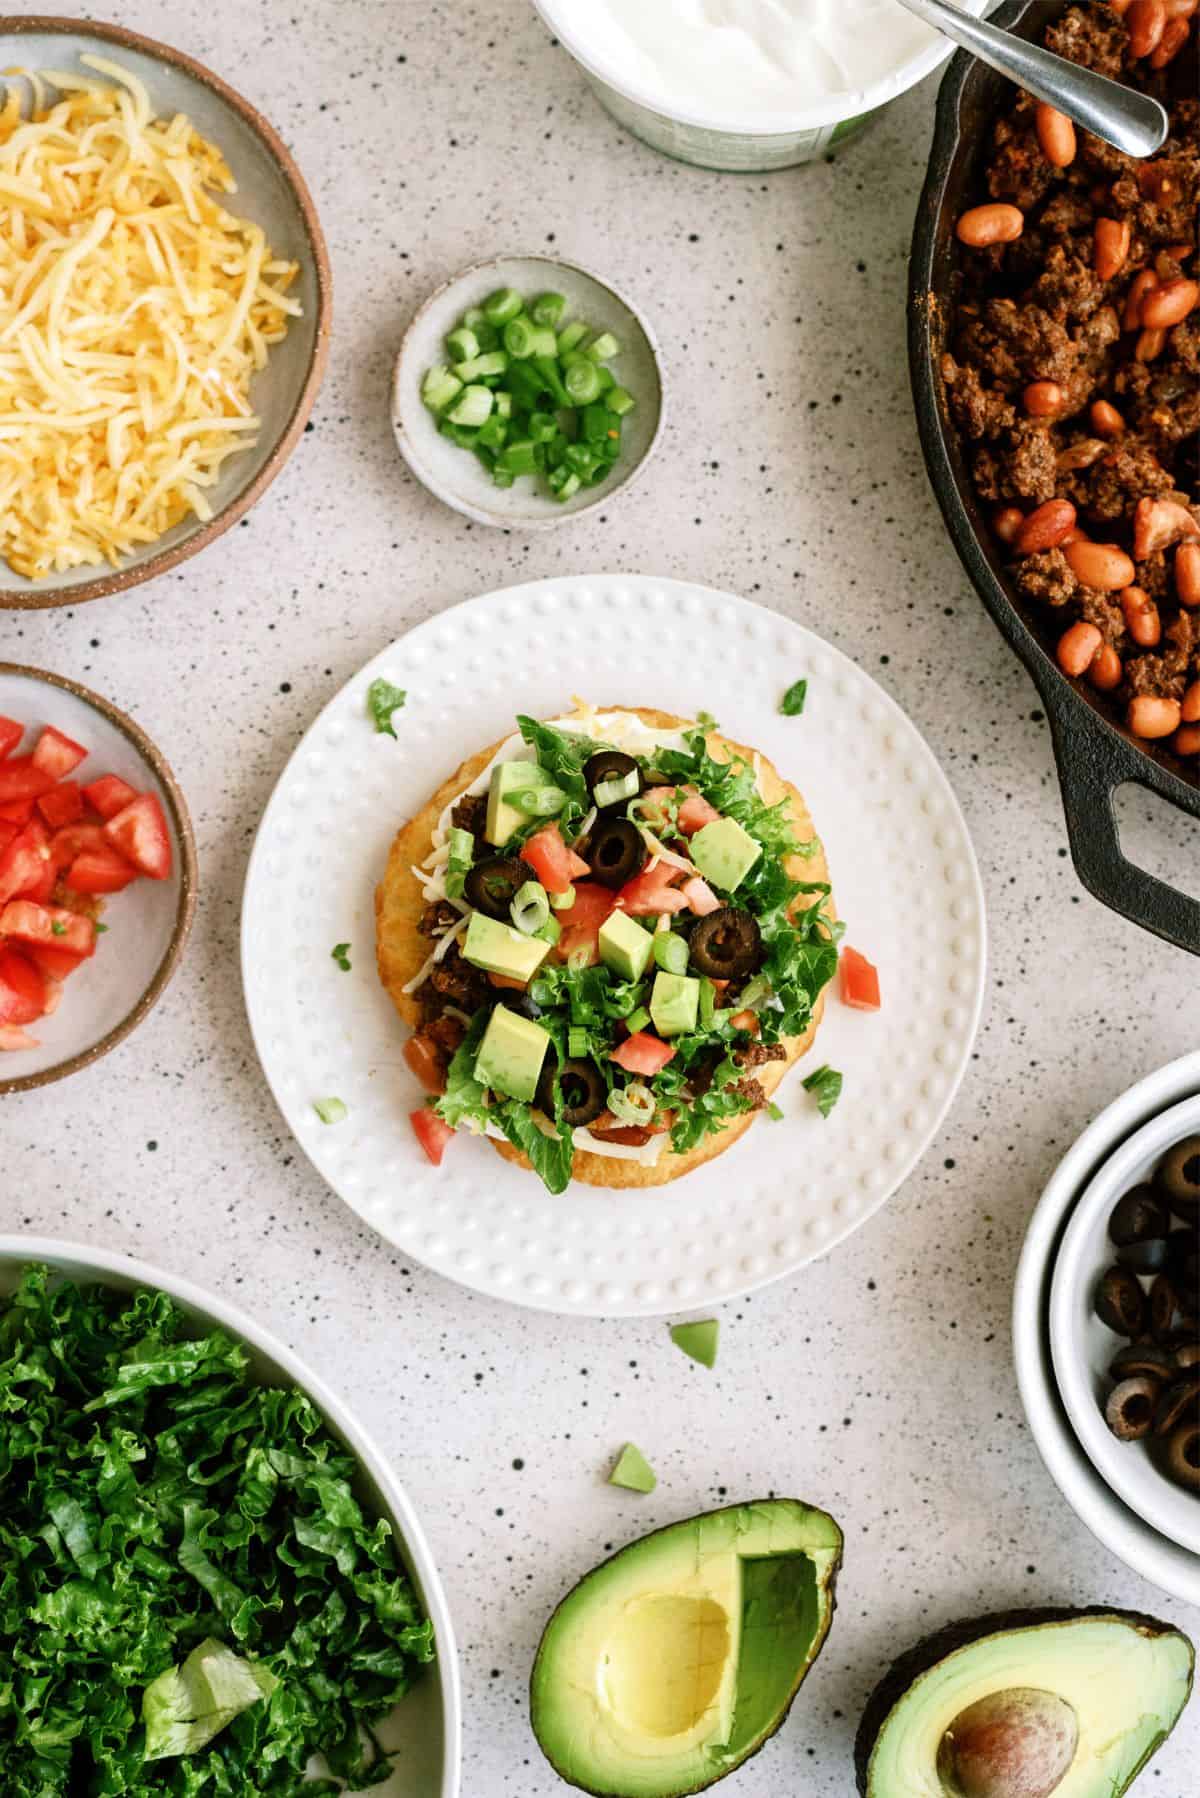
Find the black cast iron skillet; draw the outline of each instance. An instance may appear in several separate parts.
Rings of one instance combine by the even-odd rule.
[[[945,412],[940,362],[951,306],[956,255],[955,222],[972,194],[977,163],[988,147],[991,121],[1012,94],[1011,85],[964,52],[952,60],[940,90],[930,165],[917,216],[910,268],[909,357],[920,435],[932,484],[959,556],[999,629],[1026,666],[1040,692],[1051,728],[1072,855],[1081,881],[1102,903],[1181,948],[1200,955],[1200,903],[1130,863],[1121,852],[1113,801],[1115,791],[1127,782],[1139,783],[1200,820],[1200,787],[1138,746],[1106,715],[1088,688],[1065,677],[1026,617],[1021,597],[1009,579],[984,506],[977,499],[956,431]],[[1066,9],[1067,0],[1009,0],[993,17],[996,23],[1030,39]]]

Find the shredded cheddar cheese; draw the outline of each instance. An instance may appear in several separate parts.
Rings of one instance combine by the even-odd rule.
[[[101,57],[83,57],[95,77],[56,71],[11,70],[0,116],[0,554],[16,573],[31,579],[120,558],[155,541],[186,517],[211,518],[210,494],[228,458],[254,445],[260,422],[249,401],[251,380],[302,308],[288,293],[298,266],[275,258],[259,225],[231,215],[215,196],[233,194],[237,186],[218,148],[200,137],[187,117],[155,118],[147,89],[134,75]]]

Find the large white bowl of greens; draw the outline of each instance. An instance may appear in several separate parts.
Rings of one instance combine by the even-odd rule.
[[[436,1569],[411,1504],[385,1462],[336,1397],[260,1325],[195,1287],[134,1261],[52,1241],[0,1237],[0,1766],[4,1798],[111,1798],[295,1798],[372,1789],[380,1798],[456,1798],[460,1767],[460,1694],[452,1628]]]

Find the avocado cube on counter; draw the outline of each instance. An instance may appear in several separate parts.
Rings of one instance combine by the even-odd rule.
[[[549,942],[525,935],[512,926],[473,911],[461,952],[465,960],[484,971],[526,983],[537,971],[551,948]]]
[[[652,1020],[659,1035],[665,1038],[695,1029],[698,1017],[700,990],[700,981],[695,978],[659,972],[656,976],[649,1004]]]
[[[762,855],[762,848],[734,818],[722,817],[699,830],[692,838],[690,846],[692,858],[701,875],[712,885],[726,892],[734,892]]]
[[[645,972],[653,951],[653,935],[624,912],[613,911],[601,926],[598,933],[599,953],[604,964],[627,981],[638,981]]]
[[[511,803],[511,794],[534,791],[547,785],[547,778],[537,764],[521,761],[500,762],[493,770],[489,791],[485,831],[486,841],[499,848],[529,822],[529,816]]]
[[[475,1066],[475,1077],[485,1087],[511,1098],[528,1103],[534,1099],[546,1052],[551,1040],[548,1031],[500,1003],[493,1011],[478,1050]]]

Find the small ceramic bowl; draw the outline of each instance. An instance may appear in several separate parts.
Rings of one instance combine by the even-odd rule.
[[[1113,1384],[1107,1370],[1114,1356],[1126,1343],[1095,1315],[1094,1299],[1101,1276],[1116,1260],[1116,1252],[1108,1236],[1108,1223],[1117,1201],[1133,1187],[1149,1179],[1158,1163],[1174,1144],[1200,1129],[1200,1097],[1192,1097],[1158,1114],[1118,1148],[1092,1177],[1074,1210],[1055,1263],[1050,1286],[1050,1344],[1055,1375],[1072,1426],[1097,1471],[1119,1498],[1160,1533],[1200,1557],[1200,1497],[1170,1479],[1159,1467],[1151,1439],[1123,1443],[1112,1434],[1105,1421],[1104,1404]]]
[[[53,725],[91,752],[71,778],[85,783],[105,773],[117,774],[137,790],[156,793],[166,816],[173,851],[171,875],[164,881],[141,879],[104,901],[105,930],[94,955],[68,978],[56,1013],[29,1028],[39,1047],[0,1054],[0,1095],[44,1086],[90,1065],[127,1037],[155,1005],[178,965],[192,922],[196,903],[197,859],[192,827],[183,795],[164,757],[137,724],[103,698],[71,680],[40,670],[0,662],[0,714],[25,723],[34,736],[40,726]]]
[[[416,478],[442,501],[480,524],[525,532],[546,530],[608,505],[640,476],[659,442],[666,415],[658,345],[650,325],[630,300],[582,267],[555,259],[535,255],[498,257],[469,267],[442,286],[425,302],[408,327],[395,364],[392,391],[392,424],[401,455]],[[564,294],[567,304],[563,322],[579,318],[593,329],[611,331],[622,347],[612,371],[637,403],[623,422],[622,454],[609,477],[598,486],[584,487],[564,504],[539,489],[532,477],[521,477],[508,489],[497,488],[474,455],[443,437],[420,392],[427,369],[447,360],[444,337],[457,326],[464,312],[501,287],[510,287],[529,299],[548,291]]]
[[[264,424],[255,447],[229,459],[210,499],[214,514],[206,523],[192,516],[115,567],[84,567],[36,580],[20,577],[0,559],[0,607],[41,608],[75,604],[129,588],[169,570],[220,536],[253,506],[283,466],[303,431],[323,375],[331,325],[331,275],[327,252],[313,202],[297,166],[282,140],[256,109],[205,66],[177,50],[114,25],[59,17],[0,17],[0,68],[79,70],[79,56],[90,53],[119,63],[144,82],[158,114],[187,113],[199,131],[221,148],[239,189],[228,201],[229,209],[261,224],[275,253],[300,265],[291,290],[303,309],[252,384],[251,399]]]

